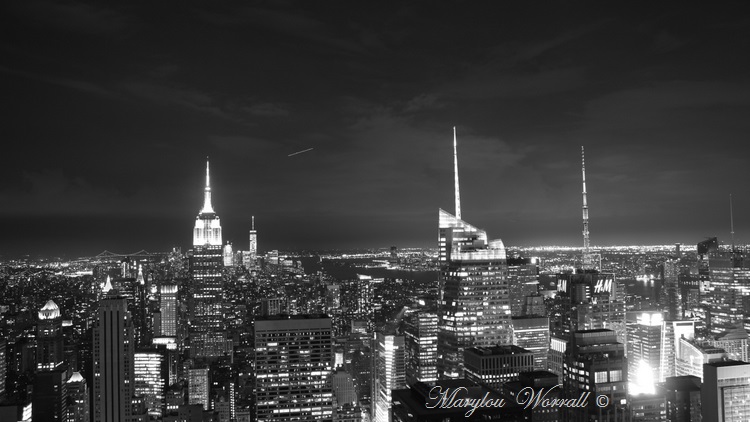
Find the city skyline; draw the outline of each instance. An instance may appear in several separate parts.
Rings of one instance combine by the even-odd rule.
[[[278,3],[195,7],[170,13],[170,22],[158,24],[148,17],[162,8],[78,3],[58,4],[39,1],[4,6],[3,25],[11,35],[3,45],[4,128],[0,134],[21,153],[0,157],[0,198],[4,240],[0,255],[93,255],[105,249],[119,251],[187,249],[191,242],[184,230],[201,207],[202,161],[211,156],[213,205],[222,218],[224,238],[244,250],[254,215],[262,250],[281,250],[399,246],[434,247],[435,207],[452,209],[451,129],[456,126],[465,218],[511,246],[550,244],[581,246],[580,146],[586,146],[591,245],[694,243],[712,235],[729,242],[729,195],[733,193],[736,242],[748,243],[744,230],[748,203],[741,187],[750,174],[741,143],[750,126],[743,118],[750,104],[749,59],[743,54],[749,27],[731,3],[721,12],[684,4],[678,11],[667,5],[598,6],[594,3],[552,4],[545,8],[516,4],[464,6],[407,4],[389,9],[372,5]]]

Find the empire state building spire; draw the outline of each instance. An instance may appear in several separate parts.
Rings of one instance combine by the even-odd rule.
[[[206,171],[206,183],[204,191],[204,202],[203,207],[200,212],[202,214],[211,214],[215,213],[212,207],[211,198],[210,178],[209,165],[208,157],[207,156]]]
[[[206,168],[206,185],[204,191],[204,204],[197,217],[193,233],[193,246],[222,246],[222,237],[220,221],[212,206],[211,199],[209,164],[207,159]]]

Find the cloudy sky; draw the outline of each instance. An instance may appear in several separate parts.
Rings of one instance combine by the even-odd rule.
[[[438,207],[453,212],[452,127],[457,125],[463,218],[509,245],[581,244],[580,147],[585,145],[592,244],[696,243],[707,236],[729,237],[729,193],[734,194],[735,230],[739,241],[749,241],[750,19],[738,1],[709,10],[701,3],[544,1],[472,2],[188,2],[58,2],[36,0],[4,3],[0,12],[0,140],[0,254],[94,254],[106,249],[119,252],[190,247],[193,222],[201,205],[206,155],[210,156],[215,208],[222,219],[225,239],[244,250],[251,217],[255,215],[261,249],[436,246]]]

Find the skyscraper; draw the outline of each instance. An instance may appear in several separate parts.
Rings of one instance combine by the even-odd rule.
[[[391,422],[392,391],[406,387],[405,368],[405,350],[404,337],[400,335],[388,334],[379,331],[376,336],[376,350],[375,365],[374,388],[373,397],[375,401],[374,405],[373,420],[376,422]]]
[[[66,369],[63,364],[63,342],[62,321],[60,308],[50,299],[38,313],[37,340],[37,372],[34,379],[33,400],[33,420],[63,422],[67,419],[67,407],[68,401],[66,384],[67,376]]]
[[[404,321],[405,354],[406,364],[406,381],[408,385],[413,385],[417,382],[431,382],[437,380],[437,330],[438,318],[435,313],[426,311],[417,311],[408,316]]]
[[[636,321],[630,321],[628,325],[627,347],[628,355],[628,373],[629,389],[632,394],[646,393],[650,394],[654,392],[654,386],[658,379],[661,367],[661,348],[663,319],[661,310],[650,312],[641,312],[629,316]]]
[[[439,277],[440,293],[438,314],[439,318],[438,345],[438,378],[459,378],[463,376],[463,352],[465,348],[476,346],[480,347],[511,343],[510,309],[505,246],[501,240],[488,240],[487,233],[461,220],[455,131],[454,127],[454,155],[456,216],[439,209]]]
[[[56,368],[63,363],[63,343],[62,320],[61,313],[59,307],[50,299],[38,313],[37,342],[37,370],[51,370]]]
[[[683,318],[682,296],[678,281],[679,269],[679,259],[675,258],[669,258],[663,264],[663,269],[662,276],[663,282],[661,303],[662,301],[662,310],[666,311],[665,319],[670,320],[677,320]]]
[[[540,316],[527,316],[523,317],[512,317],[513,337],[513,344],[534,353],[534,370],[546,370],[550,344],[550,339],[549,318]]]
[[[659,381],[663,382],[669,377],[673,377],[677,375],[676,370],[677,359],[680,355],[681,339],[684,338],[690,340],[695,337],[695,322],[691,320],[686,320],[682,321],[678,320],[676,321],[664,321],[662,327],[660,353],[661,357]]]
[[[627,394],[627,366],[625,355],[624,345],[617,342],[615,331],[603,329],[576,331],[573,335],[565,353],[563,384],[564,399],[577,399],[587,394],[593,397],[606,394],[608,405],[602,408],[591,398],[585,402],[588,404],[584,407],[571,407],[562,409],[567,421],[586,421],[595,420],[601,422],[622,420]]]
[[[743,321],[744,306],[743,298],[750,296],[750,261],[746,260],[743,254],[737,251],[719,251],[709,255],[710,269],[710,286],[706,290],[706,295],[709,308],[709,314],[705,321],[711,335],[717,336],[735,327],[735,325]]]
[[[511,314],[515,317],[528,315],[539,314],[531,308],[527,314],[527,297],[538,296],[538,266],[529,258],[507,258],[508,272],[509,297],[511,310]],[[544,315],[543,312],[538,315]]]
[[[131,402],[134,392],[134,335],[133,322],[127,307],[127,300],[121,296],[109,285],[107,296],[100,301],[97,321],[93,329],[94,362],[93,375],[93,400],[94,422],[130,422],[133,413]]]
[[[188,397],[190,405],[201,405],[204,410],[209,410],[210,406],[209,399],[210,381],[208,368],[196,368],[188,370]]]
[[[196,219],[193,235],[193,254],[190,264],[190,273],[192,281],[193,302],[191,332],[191,355],[200,358],[215,358],[223,355],[226,350],[226,338],[223,319],[223,279],[222,274],[223,264],[222,241],[222,231],[219,218],[212,208],[209,165],[207,161],[206,172],[206,185],[204,191],[204,204]]]
[[[81,372],[73,372],[73,373],[67,382],[67,390],[69,399],[68,412],[68,422],[89,422],[90,418],[89,397],[89,392],[86,381],[80,373]]]
[[[176,285],[162,285],[160,288],[160,302],[161,324],[161,336],[173,337],[177,337],[177,322],[178,318],[177,311],[178,309],[177,294],[178,289]]]
[[[146,410],[150,418],[155,419],[161,419],[165,402],[165,390],[167,386],[167,379],[168,375],[166,358],[168,352],[164,349],[159,350],[144,350],[135,352],[134,357],[134,390],[135,394],[144,397]]]
[[[332,422],[334,418],[334,401],[331,378],[333,371],[333,343],[331,319],[323,315],[297,315],[293,316],[270,316],[257,319],[254,324],[254,346],[256,353],[254,363],[254,391],[257,421],[289,421]]]
[[[703,370],[704,376],[701,394],[701,399],[703,422],[737,422],[750,420],[750,363],[735,361],[726,361],[705,364]]]

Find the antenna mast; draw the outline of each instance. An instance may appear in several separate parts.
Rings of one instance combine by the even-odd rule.
[[[456,126],[453,127],[454,135],[453,145],[454,147],[454,169],[455,191],[455,215],[457,219],[461,219],[460,197],[459,186],[458,166],[457,153],[457,149]]]
[[[729,196],[730,204],[730,230],[732,247],[732,251],[736,250],[735,249],[734,229],[733,224],[733,205],[732,196],[731,192]]]
[[[584,249],[584,253],[588,254],[590,250],[589,227],[589,220],[587,200],[585,169],[584,147],[582,145],[581,149],[582,155],[582,197],[583,201],[582,206],[583,230]]]

